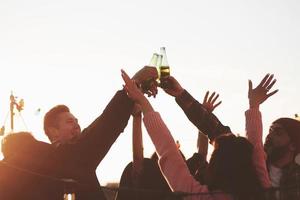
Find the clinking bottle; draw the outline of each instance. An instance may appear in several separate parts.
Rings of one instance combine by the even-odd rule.
[[[150,61],[149,66],[154,67],[156,67],[158,58],[160,56],[156,53],[153,53],[153,55]]]
[[[142,82],[141,87],[143,91],[144,92],[145,92],[149,90],[150,90],[152,82],[153,82],[153,79],[148,79],[150,80],[146,80],[143,84]],[[157,66],[157,62],[159,55],[157,53],[153,53],[152,57],[149,64],[147,65],[151,67],[155,67]]]
[[[166,51],[165,47],[161,47],[160,50],[160,54],[162,55],[162,59],[161,64],[159,68],[160,72],[160,78],[168,78],[166,77],[170,76],[170,69],[167,59]]]
[[[160,49],[160,53],[162,56],[161,65],[160,63],[159,70],[159,74],[160,86],[161,88],[165,88],[167,87],[167,83],[166,78],[168,78],[170,75],[170,68],[167,60],[166,51],[165,47],[161,47]]]

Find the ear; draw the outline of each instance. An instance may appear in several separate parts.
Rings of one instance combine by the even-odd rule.
[[[59,134],[58,129],[54,127],[49,127],[47,130],[49,137],[51,141],[51,142],[56,141],[58,140]]]

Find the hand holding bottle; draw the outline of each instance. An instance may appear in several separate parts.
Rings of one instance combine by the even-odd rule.
[[[121,73],[123,79],[125,83],[124,88],[126,91],[129,97],[130,98],[141,106],[142,111],[144,114],[148,112],[153,111],[153,109],[151,105],[147,99],[137,86],[136,82],[129,77],[124,70],[121,70],[122,75]]]
[[[149,96],[153,96],[155,97],[157,93],[157,84],[155,80],[158,78],[158,73],[156,68],[154,67],[149,66],[145,66],[134,75],[132,79],[133,79],[138,86],[142,89],[143,93],[149,94],[147,95]],[[147,87],[145,86],[146,84],[147,86]],[[149,81],[150,79],[150,83]]]
[[[184,90],[179,83],[173,76],[170,76],[164,80],[168,86],[168,87],[162,89],[166,92],[166,93],[172,96],[176,97],[180,95]]]

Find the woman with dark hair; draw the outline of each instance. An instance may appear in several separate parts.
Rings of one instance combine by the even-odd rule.
[[[243,137],[237,137],[232,134],[228,134],[217,137],[214,143],[214,150],[211,157],[206,173],[206,183],[210,191],[221,190],[227,193],[232,194],[238,197],[243,197],[243,199],[248,199],[244,197],[250,197],[254,195],[258,192],[260,192],[261,188],[256,173],[252,158],[253,151],[253,147],[247,139]]]
[[[219,136],[214,142],[215,150],[209,163],[207,176],[209,181],[207,185],[202,185],[192,177],[184,161],[180,155],[173,139],[168,129],[161,118],[158,112],[155,112],[148,100],[144,96],[140,91],[135,83],[128,76],[123,70],[122,75],[126,85],[124,86],[129,96],[137,103],[141,105],[144,116],[144,123],[147,130],[159,156],[159,162],[160,168],[171,187],[172,191],[188,193],[186,199],[210,199],[227,200],[236,198],[241,199],[259,199],[258,192],[263,188],[258,185],[263,185],[262,180],[267,178],[267,171],[259,165],[264,163],[262,152],[263,152],[262,145],[255,145],[254,148],[248,140],[244,138],[235,136],[231,134]],[[273,77],[266,76],[259,86],[253,90],[249,83],[249,98],[250,108],[246,113],[246,128],[252,142],[259,141],[262,130],[260,113],[258,109],[260,104],[275,92],[267,94],[268,90],[274,85]],[[204,195],[192,193],[207,193]]]

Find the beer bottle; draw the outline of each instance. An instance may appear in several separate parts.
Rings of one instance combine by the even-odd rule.
[[[160,81],[159,86],[163,89],[168,87],[168,81],[165,79],[168,78],[170,75],[170,69],[167,59],[165,47],[161,47],[160,50],[160,54],[162,55],[162,59],[161,63],[159,67],[159,83]]]
[[[156,67],[158,58],[159,55],[157,53],[153,53],[153,55],[148,66],[155,67]]]
[[[165,47],[161,47],[160,49],[160,53],[162,56],[161,66],[159,67],[160,75],[160,79],[167,78],[169,75],[170,77],[170,69],[167,59]]]
[[[156,80],[159,85],[160,83],[160,77],[161,77],[160,73],[160,69],[162,61],[162,55],[158,55],[158,57],[157,61],[156,66],[158,73],[158,79]]]
[[[148,80],[144,81],[146,82],[141,83],[141,87],[143,91],[144,92],[148,91],[149,89],[150,91],[151,85],[155,80],[150,79]],[[158,56],[160,56],[156,53],[153,53],[152,57],[149,64],[147,65],[151,67],[156,67],[157,65]]]

